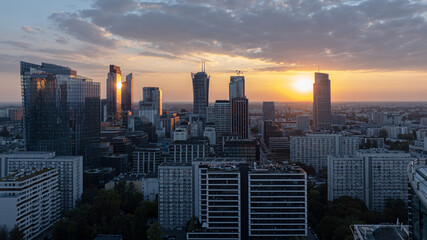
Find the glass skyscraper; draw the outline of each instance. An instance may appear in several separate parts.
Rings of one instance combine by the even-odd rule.
[[[230,76],[229,91],[229,96],[230,100],[233,98],[238,98],[236,97],[244,98],[245,96],[245,80],[244,76]]]
[[[40,65],[29,63],[21,62],[21,77],[22,99],[24,112],[23,117],[23,127],[26,151],[54,151],[58,155],[78,155],[83,156],[85,167],[98,165],[100,156],[99,150],[100,138],[100,84],[88,78],[77,75],[77,72],[69,68],[51,64],[43,63]]]
[[[207,75],[204,70],[201,72],[195,73],[197,74],[192,73],[193,93],[193,110],[194,114],[198,114],[203,116],[206,117],[206,114],[209,101],[209,84],[210,76]]]
[[[110,66],[110,70],[108,74],[107,81],[107,120],[112,122],[113,123],[119,122],[120,121],[121,113],[121,90],[122,86],[121,77],[121,71],[119,66],[111,65]]]
[[[314,129],[323,130],[331,130],[331,89],[329,75],[324,73],[320,73],[316,72],[315,75],[315,82],[313,85],[313,115]]]

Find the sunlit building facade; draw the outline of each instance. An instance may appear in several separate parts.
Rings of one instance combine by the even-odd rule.
[[[121,106],[122,108],[121,99],[121,91],[122,87],[121,74],[120,66],[110,65],[110,69],[107,78],[107,117],[108,121],[114,122],[118,122],[120,120],[121,114]]]
[[[83,156],[85,167],[98,164],[100,157],[99,149],[100,139],[100,84],[88,78],[77,75],[77,72],[69,68],[51,64],[43,63],[39,65],[23,62],[21,62],[21,81],[23,109],[23,126],[25,145],[26,151],[52,151],[59,155]]]
[[[121,103],[122,111],[127,112],[132,112],[133,108],[134,85],[134,80],[133,73],[131,73],[126,76],[126,81],[124,82],[122,82],[122,89],[121,94],[122,92],[122,98]]]

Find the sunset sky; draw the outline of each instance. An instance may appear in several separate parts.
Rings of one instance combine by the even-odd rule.
[[[228,78],[238,70],[243,71],[246,78],[246,94],[250,101],[310,101],[312,97],[312,84],[315,70],[331,74],[332,101],[427,101],[427,5],[426,1],[386,0],[349,1],[343,0],[267,0],[263,1],[247,0],[171,0],[167,1],[109,0],[39,0],[4,0],[0,9],[0,73],[0,102],[20,101],[19,61],[27,61],[39,64],[45,62],[66,66],[78,71],[79,75],[87,76],[101,83],[101,96],[105,97],[105,84],[109,63],[121,66],[123,76],[133,71],[135,79],[135,101],[140,100],[144,86],[159,86],[163,91],[163,101],[192,101],[191,72],[199,72],[201,60],[206,60],[206,72],[211,76],[210,101],[228,98]]]

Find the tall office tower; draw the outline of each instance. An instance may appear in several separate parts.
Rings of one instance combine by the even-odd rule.
[[[170,144],[169,149],[169,157],[168,162],[174,162],[183,163],[188,162],[190,163],[200,158],[206,158],[209,153],[209,140],[205,138],[194,138],[184,141],[175,141]]]
[[[159,223],[163,229],[172,230],[184,230],[188,221],[193,217],[193,176],[191,163],[175,163],[171,162],[169,163],[164,163],[159,166],[159,175],[158,173],[159,183],[158,205],[159,213]]]
[[[296,118],[297,130],[306,131],[310,130],[310,118],[309,116],[299,115]]]
[[[157,173],[159,165],[164,162],[161,149],[155,144],[145,144],[147,145],[143,145],[140,147],[136,148],[134,152],[133,153],[133,167],[132,171],[135,173],[144,173],[146,174],[150,172]]]
[[[121,74],[120,66],[110,65],[110,70],[108,74],[107,81],[107,110],[108,120],[113,122],[114,123],[118,122],[120,120],[121,112],[121,91],[122,87]]]
[[[324,73],[315,73],[315,82],[313,85],[313,117],[314,129],[321,130],[331,130],[331,87],[330,82],[329,75]]]
[[[358,151],[355,156],[328,156],[328,200],[331,201],[342,196],[349,196],[363,200],[369,209],[377,211],[383,211],[388,198],[403,200],[406,204],[408,201],[408,180],[406,170],[408,165],[414,158],[408,153],[401,151],[392,151],[375,149],[371,150]]]
[[[24,110],[23,128],[25,143],[25,149],[28,151],[54,151],[57,155],[76,156],[76,155],[83,156],[85,167],[91,166],[99,164],[100,154],[99,148],[100,142],[100,84],[92,81],[91,79],[76,75],[78,73],[70,68],[44,63],[39,65],[23,62],[21,62],[21,76],[22,98]]]
[[[306,136],[291,136],[290,141],[290,160],[295,163],[298,162],[313,166],[317,171],[321,170],[327,166],[327,156],[330,155],[334,156],[341,155],[354,155],[359,148],[359,139],[356,137],[349,137],[336,134],[310,134]]]
[[[131,111],[132,113],[133,107],[134,85],[134,81],[133,74],[131,73],[126,76],[126,81],[122,83],[122,98],[121,103],[122,111]]]
[[[162,90],[158,87],[144,87],[143,90],[143,101],[139,102],[139,116],[147,118],[150,122],[158,128],[160,127],[160,118],[162,115]]]
[[[21,151],[8,154],[0,154],[0,178],[7,176],[13,171],[30,168],[56,168],[59,172],[59,195],[61,211],[63,212],[71,210],[76,206],[76,201],[79,200],[83,192],[83,158],[80,156],[56,156],[54,152],[31,152]]]
[[[273,165],[252,167],[245,163],[234,162],[225,160],[206,161],[193,163],[195,188],[194,193],[194,200],[195,214],[203,227],[187,233],[187,239],[289,239],[307,236],[307,184],[306,173],[297,166],[285,165]]]
[[[206,123],[213,123],[215,122],[214,113],[214,106],[212,105],[210,106],[208,106],[207,109]]]
[[[195,73],[197,74],[192,73],[191,76],[192,76],[193,92],[193,112],[194,114],[198,114],[206,118],[206,113],[209,102],[209,84],[210,76],[206,75],[205,68],[203,67],[201,72]]]
[[[43,169],[23,169],[19,171],[11,172],[9,176],[0,179],[0,222],[10,230],[16,226],[22,231],[24,235],[23,239],[38,239],[41,235],[55,224],[60,219],[60,207],[58,193],[58,173],[57,169],[51,169],[45,168]]]
[[[243,98],[246,96],[245,93],[245,80],[244,76],[232,76],[230,77],[229,90],[229,98],[230,100],[234,98]]]
[[[239,97],[237,98],[233,98],[231,101],[231,132],[238,135],[240,138],[244,139],[248,139],[249,137],[249,119],[248,100],[245,96],[244,98]]]
[[[216,100],[215,104],[214,105],[214,125],[216,133],[217,140],[216,141],[219,145],[222,141],[222,135],[231,133],[231,110],[230,101],[226,100]]]
[[[419,240],[426,239],[427,235],[426,228],[427,230],[427,173],[427,159],[417,159],[410,163],[407,169],[407,175],[409,182],[409,197],[408,201],[410,233],[411,237],[410,239]]]
[[[275,122],[275,107],[274,102],[263,102],[262,108],[263,120],[265,121],[270,120],[274,122]]]

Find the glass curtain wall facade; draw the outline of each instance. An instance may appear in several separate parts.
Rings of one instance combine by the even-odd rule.
[[[100,156],[99,150],[100,138],[100,84],[95,82],[88,78],[78,76],[76,72],[68,68],[44,63],[39,65],[21,62],[21,76],[22,98],[24,112],[23,122],[25,145],[26,150],[31,151],[54,151],[58,155],[78,155],[83,156],[85,167],[98,165]]]

